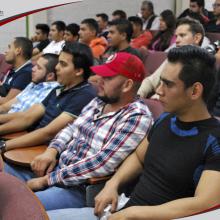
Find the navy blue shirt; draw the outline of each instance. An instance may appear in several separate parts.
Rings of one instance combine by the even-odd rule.
[[[2,86],[1,86],[2,88],[0,94],[2,96],[6,96],[10,90],[11,89],[13,89],[24,90],[27,85],[32,81],[32,68],[33,66],[31,62],[29,62],[17,71],[11,70]]]
[[[29,131],[44,127],[57,117],[62,113],[65,112],[73,116],[73,117],[77,117],[81,112],[82,108],[90,102],[96,95],[96,93],[94,89],[90,84],[86,82],[83,82],[67,90],[63,90],[63,88],[62,87],[53,89],[50,93],[42,103],[45,108],[45,113],[43,117],[35,124],[28,129]]]
[[[128,201],[127,206],[142,205],[158,205],[181,198],[193,197],[198,183],[202,173],[205,170],[211,170],[220,171],[220,124],[217,119],[211,118],[204,120],[192,122],[183,122],[179,120],[173,115],[165,113],[156,121],[148,136],[149,144],[145,157],[144,164],[144,169],[138,183],[135,188],[134,192],[132,193],[130,201]]]

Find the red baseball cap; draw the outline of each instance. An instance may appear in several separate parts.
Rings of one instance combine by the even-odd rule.
[[[143,80],[145,75],[145,71],[143,63],[138,57],[129,53],[123,52],[119,52],[109,57],[105,64],[91,67],[91,70],[96,74],[103,77],[110,77],[118,75],[122,75],[126,77],[135,81],[141,81]]]

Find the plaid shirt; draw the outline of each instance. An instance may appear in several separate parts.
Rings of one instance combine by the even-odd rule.
[[[57,82],[45,82],[36,84],[32,82],[19,94],[16,97],[16,103],[11,106],[11,108],[8,113],[11,113],[25,111],[29,109],[32,105],[40,103],[44,100],[51,91],[53,89],[59,85]]]
[[[85,180],[92,177],[103,176],[113,173],[120,164],[138,145],[148,132],[152,124],[153,120],[150,112],[146,105],[139,99],[125,106],[116,112],[112,112],[105,114],[102,113],[105,105],[100,99],[95,98],[83,109],[81,115],[76,120],[61,131],[52,141],[48,147],[57,149],[60,155],[59,163],[55,170],[49,174],[48,183],[51,186],[55,184],[63,184],[68,186],[75,185],[85,182]]]

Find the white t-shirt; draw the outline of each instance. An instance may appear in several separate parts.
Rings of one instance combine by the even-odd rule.
[[[43,54],[50,53],[59,55],[65,42],[64,40],[58,42],[52,41],[51,41],[49,45],[45,48],[44,47]]]

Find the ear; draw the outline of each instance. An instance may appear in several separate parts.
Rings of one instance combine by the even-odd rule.
[[[81,68],[77,69],[76,70],[76,76],[82,76],[84,72],[85,71]]]
[[[15,54],[17,55],[21,55],[22,53],[22,48],[20,47],[16,47],[15,50]]]
[[[55,81],[55,73],[53,72],[51,72],[47,74],[46,79],[47,82],[51,81]]]
[[[126,93],[127,92],[131,90],[132,90],[134,83],[132,79],[127,79],[124,83],[122,88],[122,92]]]
[[[121,33],[121,35],[124,41],[125,40],[127,39],[127,34],[125,33]]]
[[[201,83],[197,82],[196,83],[195,82],[191,88],[191,93],[190,95],[192,100],[196,100],[202,97],[203,92],[204,88],[203,90],[203,85]]]
[[[194,44],[199,45],[200,42],[202,38],[202,34],[200,33],[196,33],[194,36]]]

